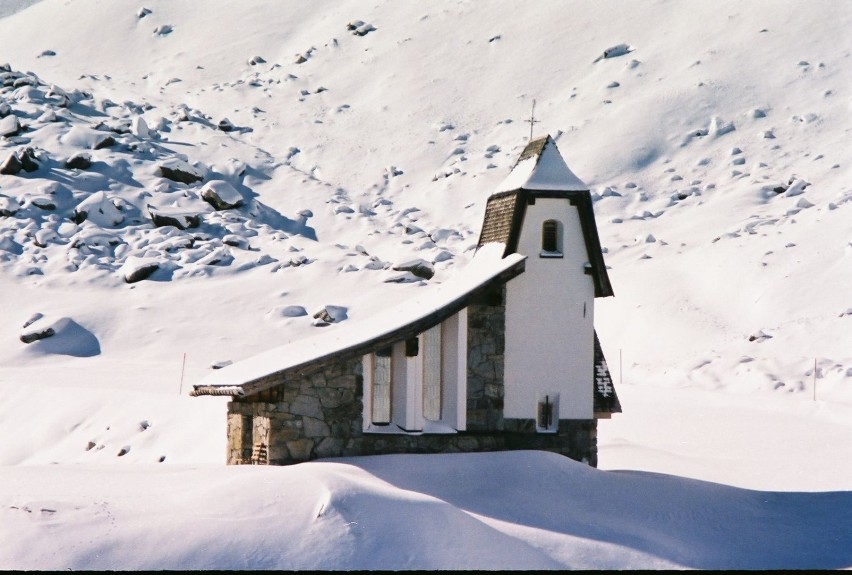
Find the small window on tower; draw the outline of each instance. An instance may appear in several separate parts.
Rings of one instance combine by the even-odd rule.
[[[542,225],[542,245],[540,257],[553,257],[560,258],[563,256],[562,251],[562,235],[561,224],[555,220],[547,220]]]

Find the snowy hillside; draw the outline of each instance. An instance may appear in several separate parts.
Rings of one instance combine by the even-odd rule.
[[[840,2],[657,2],[648,4],[532,2],[241,2],[125,2],[0,0],[0,120],[0,431],[15,440],[0,442],[0,530],[19,547],[0,551],[0,568],[323,567],[500,567],[504,555],[524,567],[850,567],[849,535],[822,540],[823,550],[781,555],[783,532],[770,532],[764,552],[725,553],[723,536],[700,548],[701,530],[745,514],[729,540],[747,539],[777,521],[806,529],[820,521],[847,535],[852,469],[847,462],[852,412],[852,172],[849,168],[852,88],[852,7]],[[573,171],[592,187],[599,231],[616,297],[598,300],[596,323],[625,411],[599,426],[600,468],[634,472],[601,472],[533,453],[434,459],[472,481],[495,465],[514,468],[512,481],[487,487],[495,499],[516,498],[526,469],[547,471],[595,500],[616,489],[623,505],[676,484],[683,508],[663,512],[650,502],[639,513],[679,515],[677,527],[648,523],[640,534],[622,531],[632,521],[611,510],[599,521],[573,512],[539,521],[548,504],[530,501],[500,516],[484,494],[444,493],[440,471],[405,480],[397,470],[428,459],[394,457],[263,470],[224,468],[225,399],[188,397],[186,392],[216,364],[235,361],[324,329],[313,315],[330,304],[350,326],[450,278],[470,261],[487,199],[525,146],[535,99],[535,134],[551,133]],[[335,502],[335,523],[313,521],[323,497],[339,503],[353,497],[358,511],[388,522],[384,535],[406,527],[394,513],[422,522],[409,539],[358,535],[343,528],[359,520]],[[286,553],[253,522],[258,516],[287,520],[272,504],[300,510],[286,528]],[[253,553],[210,545],[226,536],[231,515]],[[484,555],[453,562],[461,533],[469,533]],[[548,486],[541,496],[572,508],[577,493]],[[126,559],[141,531],[156,525],[162,539],[146,538],[138,559]],[[405,271],[411,261],[435,270],[430,280]],[[697,511],[712,494],[724,510],[710,515]],[[194,510],[223,493],[230,495],[202,516]],[[434,540],[435,548],[413,550],[418,534]],[[160,527],[162,501],[178,521]],[[124,484],[142,497],[139,504],[124,501]],[[754,509],[768,499],[778,504],[767,515]],[[59,534],[59,547],[44,540],[45,529]],[[145,548],[166,550],[161,564]],[[23,344],[50,329],[55,336]],[[288,483],[293,499],[273,486]]]

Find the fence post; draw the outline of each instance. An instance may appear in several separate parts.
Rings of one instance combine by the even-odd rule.
[[[182,395],[182,389],[184,378],[185,368],[186,354],[184,351],[183,357],[181,375],[179,393],[179,395]]]

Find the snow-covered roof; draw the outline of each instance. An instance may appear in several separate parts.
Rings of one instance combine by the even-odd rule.
[[[495,190],[495,194],[521,189],[549,191],[574,191],[589,190],[588,186],[570,170],[559,151],[555,141],[548,135],[529,142],[523,151],[509,175]]]
[[[329,361],[362,355],[389,343],[405,339],[436,325],[465,307],[476,293],[494,282],[503,282],[523,272],[525,256],[514,254],[502,258],[506,246],[494,243],[480,250],[464,270],[445,283],[432,289],[424,289],[422,293],[373,317],[346,325],[327,327],[319,335],[280,346],[212,372],[195,385],[191,395],[222,395],[224,388],[229,396],[260,391],[282,382],[268,380],[271,375],[298,375],[312,371]]]

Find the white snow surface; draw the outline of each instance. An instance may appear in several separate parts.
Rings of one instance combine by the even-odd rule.
[[[12,154],[35,160],[38,169],[0,176],[0,543],[0,569],[290,569],[852,568],[852,290],[852,171],[849,164],[852,5],[834,1],[508,2],[319,2],[207,0],[203,10],[188,1],[112,2],[12,0],[0,3],[0,39],[12,72],[0,72],[0,116],[18,118],[19,134],[0,138],[0,165]],[[536,99],[536,136],[551,133],[571,170],[589,185],[615,297],[597,300],[596,325],[625,412],[598,423],[599,470],[540,452],[367,457],[313,462],[285,468],[225,467],[225,397],[187,397],[212,368],[331,330],[366,325],[388,307],[427,298],[471,268],[486,200],[508,176],[529,135],[528,113]],[[199,194],[209,181],[225,181],[245,200],[242,207],[216,212]],[[436,275],[424,282],[391,268],[417,259],[432,263]],[[341,325],[314,326],[312,314],[329,305],[346,313]],[[199,181],[183,183],[162,178],[162,164],[187,166]],[[198,228],[153,227],[148,205]],[[158,264],[151,277],[128,285],[123,274],[141,262]],[[19,336],[42,324],[55,326],[55,336],[25,345]],[[65,162],[81,152],[90,155],[90,168],[67,168]],[[93,210],[83,222],[73,214],[80,205]]]

